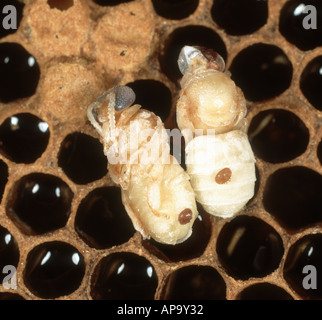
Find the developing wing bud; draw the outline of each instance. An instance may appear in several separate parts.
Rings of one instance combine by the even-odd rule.
[[[160,118],[151,112],[144,110],[138,105],[131,106],[135,99],[135,95],[131,88],[123,87],[116,87],[105,93],[88,108],[88,118],[93,125],[100,134],[104,146],[104,150],[109,162],[109,172],[112,178],[122,188],[122,201],[136,230],[140,232],[144,238],[152,238],[161,243],[174,244],[184,241],[191,235],[193,223],[198,214],[195,201],[195,197],[187,174],[178,163],[170,154],[167,134]]]

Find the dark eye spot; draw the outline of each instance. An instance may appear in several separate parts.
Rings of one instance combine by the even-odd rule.
[[[190,222],[192,218],[192,213],[191,209],[187,208],[183,210],[179,215],[178,220],[181,225],[184,225]]]
[[[196,48],[200,50],[203,55],[208,61],[208,67],[219,71],[222,72],[225,70],[225,62],[223,58],[215,51],[201,46],[195,46]]]
[[[115,92],[115,109],[118,111],[124,109],[129,106],[133,104],[135,100],[136,96],[134,92],[130,87],[126,86],[118,86],[120,87],[116,87],[112,90]]]
[[[227,168],[223,168],[225,169],[220,170],[217,174],[215,178],[216,183],[221,184],[227,183],[230,180],[232,173],[231,169]]]

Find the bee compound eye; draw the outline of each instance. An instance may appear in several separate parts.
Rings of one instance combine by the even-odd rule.
[[[124,109],[132,105],[134,102],[136,98],[136,96],[134,92],[130,87],[126,86],[119,86],[114,88],[115,98],[115,110],[119,111]]]

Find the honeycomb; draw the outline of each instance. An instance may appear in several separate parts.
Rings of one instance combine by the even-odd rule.
[[[0,256],[1,284],[6,276],[4,267],[12,264],[16,269],[16,288],[0,285],[0,299],[73,299],[77,300],[106,299],[212,299],[242,300],[253,299],[322,299],[322,277],[317,277],[316,289],[303,287],[305,266],[310,265],[322,273],[322,128],[322,54],[321,1],[307,0],[177,0],[39,0],[11,1],[3,0],[0,6],[0,23],[6,16],[1,9],[11,3],[17,8],[18,30],[7,30],[0,25]],[[194,225],[192,236],[184,243],[174,246],[162,245],[152,240],[145,240],[134,230],[121,202],[120,189],[114,185],[109,175],[101,141],[85,116],[87,108],[104,90],[116,85],[129,85],[137,94],[136,102],[160,116],[169,130],[176,127],[175,106],[178,96],[180,75],[176,62],[180,48],[185,44],[206,46],[219,52],[224,58],[234,81],[241,87],[247,99],[249,128],[248,135],[256,157],[257,182],[255,195],[236,217],[225,219],[213,217],[199,207],[199,215]],[[303,9],[303,3],[317,8],[317,29],[305,29],[301,23],[307,15]]]

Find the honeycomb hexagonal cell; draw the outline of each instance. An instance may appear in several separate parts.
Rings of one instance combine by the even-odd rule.
[[[1,85],[0,96],[0,100],[4,102],[9,102],[21,98],[29,97],[33,95],[37,88],[40,76],[40,68],[38,63],[34,56],[31,55],[21,44],[12,42],[2,42],[0,45],[0,50],[1,54],[0,59],[0,75],[1,73],[0,81]]]
[[[80,299],[85,300],[139,299],[172,300],[184,299],[231,300],[290,300],[321,299],[321,277],[310,277],[314,271],[321,272],[322,236],[321,203],[322,185],[322,96],[321,92],[322,74],[321,0],[177,0],[3,0],[0,7],[0,270],[9,265],[16,269],[17,289],[11,289],[0,283],[0,300]],[[106,91],[115,86],[128,85],[136,92],[136,103],[159,116],[167,129],[178,130],[176,119],[176,105],[180,92],[181,74],[176,60],[183,45],[205,46],[218,52],[226,62],[226,71],[244,92],[247,108],[247,133],[256,158],[256,182],[254,196],[236,216],[226,219],[212,216],[197,204],[199,214],[192,227],[192,234],[185,242],[175,245],[165,245],[141,236],[134,226],[123,205],[121,191],[110,171],[104,151],[104,141],[90,124],[87,115],[87,107]],[[171,152],[185,169],[185,141],[178,133],[178,139],[170,138]],[[8,19],[9,9],[15,7],[17,14],[15,19]]]
[[[183,267],[172,272],[168,277],[163,290],[162,299],[167,300],[224,300],[226,297],[226,286],[225,282],[217,271],[217,270],[209,266],[189,265],[190,266]]]
[[[272,163],[278,163],[290,161],[306,151],[309,140],[309,132],[302,120],[292,113],[292,112],[280,109],[262,111],[253,118],[248,129],[248,133],[251,145],[256,157]]]
[[[28,234],[43,234],[61,228],[66,224],[71,212],[71,205],[73,193],[67,184],[56,176],[40,173],[32,173],[23,177],[15,183],[10,193],[10,199],[7,204],[6,209],[8,215],[13,222],[24,232]]]
[[[79,206],[76,214],[75,223],[75,229],[81,238],[89,245],[95,248],[102,249],[111,247],[125,243],[134,235],[135,231],[131,222],[122,203],[120,188],[113,186],[108,187],[103,187],[95,189],[88,194],[82,201]]]
[[[122,299],[129,300],[149,300],[154,298],[158,283],[158,279],[153,265],[145,258],[130,252],[119,252],[117,253],[113,253],[100,260],[94,271],[91,287],[91,295],[94,300],[118,300]]]
[[[39,245],[34,248],[28,253],[25,270],[24,271],[24,281],[27,287],[36,295],[42,298],[53,299],[73,292],[78,288],[82,281],[85,271],[85,265],[83,256],[79,253],[77,249],[69,244],[59,241],[55,241],[51,242],[46,242]]]
[[[0,137],[1,147],[0,152],[2,153],[12,161],[19,163],[34,163],[42,154],[48,145],[50,133],[48,124],[33,114],[27,113],[20,113],[12,115],[6,119],[4,121],[0,126]]]

